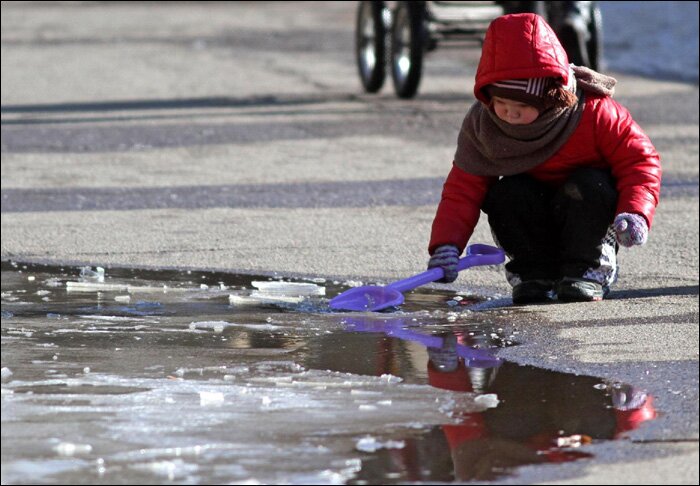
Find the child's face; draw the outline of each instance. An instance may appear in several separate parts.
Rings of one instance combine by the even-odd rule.
[[[492,96],[492,100],[494,111],[498,117],[500,119],[510,124],[518,125],[531,123],[537,119],[539,115],[538,110],[534,107],[525,103],[509,99],[496,96]]]

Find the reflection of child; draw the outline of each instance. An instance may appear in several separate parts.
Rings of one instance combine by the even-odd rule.
[[[546,462],[566,462],[591,456],[575,448],[593,439],[607,439],[618,438],[656,416],[652,397],[642,390],[627,385],[610,383],[602,390],[598,378],[581,377],[573,383],[569,376],[541,369],[506,363],[497,368],[482,369],[467,367],[456,351],[458,336],[446,335],[441,348],[428,348],[428,381],[431,386],[457,392],[492,393],[500,400],[497,407],[481,412],[455,409],[452,416],[456,423],[442,425],[442,429],[449,446],[456,478],[461,481],[472,480],[491,480],[497,477],[497,471],[505,467]]]
[[[617,276],[617,246],[644,245],[658,203],[661,175],[659,157],[651,142],[625,108],[612,99],[615,79],[568,63],[565,52],[548,24],[536,14],[514,14],[496,18],[487,31],[473,91],[479,101],[471,107],[463,122],[452,169],[444,185],[442,196],[432,227],[429,268],[440,267],[445,271],[444,283],[457,279],[456,262],[472,234],[482,209],[487,215],[495,239],[510,257],[505,273],[513,288],[513,302],[519,304],[548,300],[553,290],[562,301],[587,301],[604,299]]]

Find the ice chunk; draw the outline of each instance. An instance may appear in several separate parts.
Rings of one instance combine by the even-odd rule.
[[[321,296],[325,295],[325,287],[320,286],[313,283],[301,283],[270,281],[253,281],[252,285],[262,293],[267,294],[297,296]]]
[[[128,291],[129,286],[122,284],[106,284],[99,282],[81,282],[69,281],[65,283],[67,291],[87,292],[108,291]]]
[[[202,321],[200,322],[193,322],[189,324],[189,329],[194,330],[212,329],[214,332],[219,333],[223,332],[226,327],[237,327],[258,330],[264,330],[268,331],[280,329],[280,326],[269,324],[245,324],[233,323],[225,321]]]
[[[194,322],[190,323],[189,328],[193,330],[198,329],[212,329],[214,332],[219,333],[223,332],[224,328],[231,325],[231,323],[224,321],[204,321],[200,322]]]
[[[371,453],[375,452],[380,449],[401,449],[405,447],[405,441],[394,441],[390,440],[385,442],[380,442],[375,438],[371,436],[365,436],[357,441],[355,447],[358,451]]]
[[[300,295],[288,295],[272,293],[268,293],[267,291],[251,291],[250,297],[260,302],[273,303],[290,303],[295,304],[303,302],[306,296]]]
[[[229,301],[230,305],[234,306],[257,305],[261,302],[256,299],[252,298],[249,296],[242,296],[231,294],[229,296]]]
[[[81,315],[76,316],[85,319],[95,320],[102,321],[127,322],[137,321],[140,319],[136,318],[123,316],[101,315]]]
[[[366,390],[362,390],[352,389],[350,393],[352,394],[350,395],[363,395],[378,396],[382,396],[383,392],[379,391]]]
[[[7,367],[2,367],[1,372],[1,381],[4,382],[9,381],[11,377],[13,374],[11,370]]]
[[[92,450],[92,446],[89,444],[78,444],[67,442],[62,442],[57,445],[54,448],[58,455],[63,456],[67,456],[84,455],[89,454]]]
[[[176,291],[184,292],[192,290],[187,288],[170,288],[164,285],[159,287],[151,286],[137,286],[122,284],[109,284],[98,282],[68,281],[66,284],[66,291],[85,292],[104,292],[111,291],[135,293],[164,293]]]
[[[474,400],[476,404],[482,406],[486,408],[495,408],[499,405],[499,400],[496,394],[483,394],[477,396]]]
[[[80,276],[81,281],[104,282],[104,268],[97,266],[93,271],[91,266],[85,266],[81,267]]]
[[[402,382],[403,380],[402,378],[389,374],[382,374],[379,378],[381,379],[380,380],[387,383],[388,384],[393,384]]]
[[[250,296],[243,296],[232,294],[229,295],[229,304],[236,306],[257,305],[264,304],[298,304],[304,301],[305,297],[303,296],[289,296],[265,293],[257,291],[253,291]]]

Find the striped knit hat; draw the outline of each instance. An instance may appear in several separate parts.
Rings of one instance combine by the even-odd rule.
[[[527,79],[515,79],[503,80],[489,84],[486,88],[489,98],[496,96],[517,101],[522,102],[537,108],[540,112],[544,110],[544,97],[545,90],[553,79],[551,78],[531,78]]]
[[[485,87],[487,93],[489,98],[495,96],[523,102],[535,107],[541,112],[545,109],[544,96],[546,90],[554,83],[559,83],[565,90],[575,93],[577,85],[575,74],[570,65],[569,70],[568,83],[565,87],[560,78],[542,77],[538,78],[501,80],[490,84]]]

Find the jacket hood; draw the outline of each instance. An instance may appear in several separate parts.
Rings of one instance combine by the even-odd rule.
[[[486,33],[481,56],[476,75],[474,94],[477,99],[488,104],[489,98],[483,89],[487,85],[496,81],[508,79],[523,79],[541,77],[560,78],[565,86],[568,82],[569,72],[569,62],[566,53],[553,30],[542,17],[532,13],[503,15],[492,21]]]

